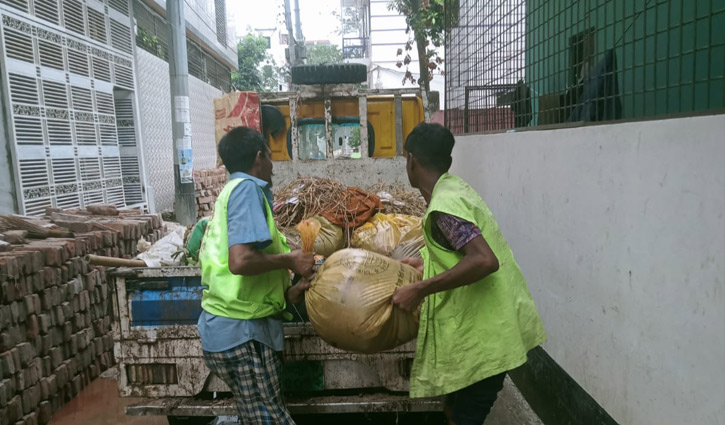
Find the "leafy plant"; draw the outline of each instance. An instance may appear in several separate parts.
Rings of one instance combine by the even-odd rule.
[[[137,27],[136,44],[160,58],[166,59],[164,53],[157,36],[153,35],[148,31],[141,27]]]
[[[443,76],[445,71],[438,69],[445,59],[438,53],[438,48],[443,45],[446,26],[445,0],[391,0],[388,6],[388,10],[394,10],[405,16],[407,25],[406,32],[410,38],[403,47],[397,50],[398,61],[396,65],[399,69],[405,66],[406,71],[403,81],[403,85],[407,82],[416,83],[425,88],[426,92],[430,92],[430,82],[436,69]],[[419,59],[419,72],[420,78],[416,81],[409,68],[412,58],[410,53],[415,45]],[[457,7],[458,1],[448,1]]]
[[[238,70],[232,73],[232,83],[238,90],[263,92],[268,91],[273,91],[277,89],[280,71],[267,51],[268,41],[265,37],[247,34],[239,42],[237,46],[238,60]]]
[[[307,63],[311,65],[320,64],[331,64],[342,63],[343,59],[341,51],[337,45],[327,45],[320,44],[316,45],[311,45],[307,46]]]

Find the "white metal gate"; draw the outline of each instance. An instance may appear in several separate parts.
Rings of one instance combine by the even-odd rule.
[[[135,119],[135,84],[130,6],[127,0],[110,0],[103,2],[92,0],[0,0],[0,59],[4,106],[10,132],[10,144],[14,161],[18,203],[22,214],[33,215],[43,214],[46,207],[73,208],[99,202],[125,206],[144,202]]]

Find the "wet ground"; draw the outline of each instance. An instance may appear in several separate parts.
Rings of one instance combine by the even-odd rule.
[[[58,411],[51,420],[50,425],[168,425],[166,417],[142,417],[126,416],[124,412],[125,407],[142,400],[135,398],[119,398],[117,383],[114,378],[97,378],[73,400]],[[325,425],[329,424],[360,425],[385,424],[408,425],[441,425],[446,424],[441,414],[349,414],[345,415],[301,415],[295,418],[297,425]],[[187,422],[188,425],[198,425],[198,423]],[[210,423],[215,418],[209,418]]]

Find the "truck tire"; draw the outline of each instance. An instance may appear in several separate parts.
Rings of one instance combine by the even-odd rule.
[[[367,66],[363,64],[329,64],[327,65],[307,65],[295,66],[291,68],[291,80],[293,84],[309,85],[322,84],[340,84],[349,83],[353,84],[367,82]]]

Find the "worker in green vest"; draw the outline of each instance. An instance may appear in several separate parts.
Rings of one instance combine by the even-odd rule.
[[[312,255],[298,251],[290,252],[284,236],[277,230],[272,211],[272,170],[271,153],[263,137],[258,131],[245,127],[237,127],[224,136],[219,143],[219,155],[231,177],[217,199],[213,216],[207,225],[199,256],[202,272],[202,285],[206,286],[202,296],[203,311],[198,320],[204,359],[209,369],[224,381],[234,394],[241,423],[252,425],[281,424],[295,424],[284,402],[280,386],[281,359],[279,355],[284,347],[282,319],[289,316],[285,311],[286,305],[301,302],[310,282],[304,282],[291,286],[289,270],[304,277],[311,275],[314,262]]]
[[[410,397],[428,397],[445,395],[445,409],[450,425],[482,425],[502,387],[506,372],[525,363],[528,351],[544,342],[546,338],[542,324],[524,278],[491,212],[478,194],[463,179],[447,173],[451,165],[454,136],[442,125],[421,123],[411,132],[405,143],[407,154],[407,172],[411,186],[420,190],[428,205],[423,221],[425,248],[421,251],[422,259],[408,259],[403,261],[423,271],[423,280],[400,288],[394,293],[393,303],[403,310],[414,311],[422,304],[416,354],[411,374]]]

